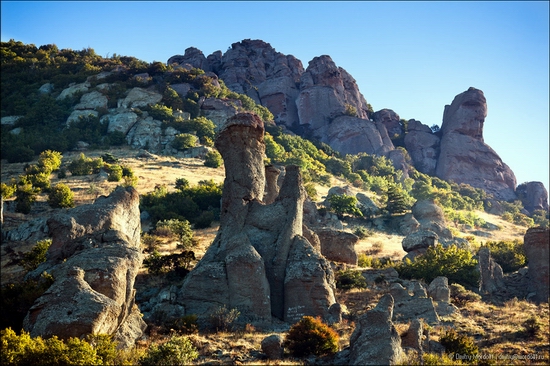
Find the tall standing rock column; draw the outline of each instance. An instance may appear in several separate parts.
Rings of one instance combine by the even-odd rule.
[[[548,302],[549,298],[550,275],[549,272],[549,262],[550,230],[540,227],[536,227],[528,229],[524,237],[524,248],[528,260],[529,290],[535,293],[534,300],[538,302]]]
[[[483,126],[487,112],[487,103],[482,91],[471,87],[466,91],[456,96],[451,105],[445,106],[442,128],[442,138],[440,144],[440,152],[435,173],[440,179],[451,180],[457,183],[466,183],[477,188],[481,188],[494,195],[498,199],[509,200],[517,198],[514,192],[516,185],[516,179],[513,172],[501,159],[493,149],[483,142]]]

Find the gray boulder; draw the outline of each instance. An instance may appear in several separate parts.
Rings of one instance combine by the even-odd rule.
[[[315,231],[319,238],[321,246],[321,252],[328,260],[356,265],[357,265],[358,257],[354,247],[359,240],[357,236],[351,233],[339,230],[329,229],[319,229]]]
[[[395,364],[400,360],[403,355],[403,351],[401,347],[401,339],[395,327],[392,322],[394,307],[394,300],[391,294],[385,294],[379,301],[375,308],[368,311],[358,319],[355,329],[350,338],[350,344],[349,365],[388,365]]]
[[[283,344],[284,340],[282,336],[278,334],[274,334],[264,338],[261,342],[261,346],[262,352],[266,355],[268,359],[273,360],[279,360],[283,358],[284,354],[284,349]]]
[[[150,105],[154,105],[160,102],[162,98],[161,94],[154,91],[150,91],[142,88],[134,87],[123,100],[119,100],[119,106],[128,109],[134,107],[146,107]]]
[[[84,94],[81,98],[79,103],[73,109],[79,110],[94,109],[103,108],[107,108],[108,102],[107,97],[98,91],[94,91]]]
[[[548,200],[548,192],[544,186],[542,182],[527,182],[519,185],[516,189],[516,193],[518,197],[522,202],[525,209],[530,213],[532,213],[537,210],[549,211]]]
[[[398,283],[393,283],[390,288],[390,293],[395,300],[395,303],[393,315],[393,320],[401,322],[406,322],[410,320],[423,318],[427,324],[438,324],[440,320],[433,302],[431,298],[427,297],[426,289],[418,282],[414,281],[412,283],[413,287],[411,296],[408,290]]]
[[[38,277],[44,270],[52,274],[55,280],[52,286],[34,303],[24,320],[23,326],[33,337],[40,336],[45,337],[56,335],[63,339],[101,333],[114,335],[115,339],[120,342],[120,347],[129,347],[141,336],[145,326],[135,302],[134,282],[142,263],[140,240],[139,196],[135,189],[118,187],[109,197],[101,196],[91,205],[80,206],[65,213],[54,214],[47,222],[52,241],[47,254],[47,261],[27,276]]]

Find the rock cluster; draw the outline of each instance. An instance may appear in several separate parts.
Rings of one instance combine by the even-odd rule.
[[[266,180],[263,156],[265,151],[263,122],[254,114],[243,113],[230,118],[222,129],[215,143],[225,162],[226,174],[222,198],[220,228],[216,238],[194,270],[187,275],[178,295],[178,303],[184,306],[186,313],[205,316],[222,305],[238,309],[250,322],[269,323],[273,317],[293,323],[305,315],[320,316],[325,319],[330,319],[329,308],[335,304],[334,291],[334,275],[328,262],[316,248],[303,236],[302,217],[305,196],[298,167],[290,166],[286,168],[285,177],[277,197],[269,204],[263,202]]]
[[[61,338],[78,337],[96,333],[112,334],[119,343],[120,347],[129,347],[142,335],[145,325],[134,302],[135,295],[134,282],[141,265],[139,195],[133,188],[118,187],[110,196],[98,198],[94,204],[81,206],[64,213],[56,214],[48,219],[47,223],[52,242],[47,254],[47,261],[29,274],[30,277],[40,275],[44,270],[52,274],[55,279],[53,284],[33,305],[24,320],[24,328],[33,336],[46,336],[56,335]]]

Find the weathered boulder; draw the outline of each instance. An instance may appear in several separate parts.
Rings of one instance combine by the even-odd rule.
[[[138,118],[137,114],[129,110],[123,109],[125,110],[117,110],[117,113],[105,115],[99,120],[103,123],[108,123],[108,132],[110,133],[118,131],[126,135],[130,130],[137,122]]]
[[[126,136],[126,140],[131,147],[138,149],[146,149],[155,152],[161,152],[165,146],[161,145],[162,135],[162,122],[155,120],[151,117],[148,117],[144,119],[140,119],[131,127]]]
[[[368,217],[376,215],[380,212],[380,208],[378,206],[371,198],[364,194],[360,192],[355,195],[358,201],[358,202],[357,206],[363,214],[364,215]]]
[[[206,71],[210,71],[210,67],[205,56],[204,56],[203,52],[198,49],[194,47],[190,47],[185,50],[184,55],[176,55],[169,58],[166,65],[179,64],[189,64],[194,68],[198,68]]]
[[[359,237],[351,233],[339,230],[327,229],[319,229],[315,231],[319,238],[321,245],[321,252],[328,260],[356,265],[357,265],[358,257],[355,250],[355,246],[359,240]]]
[[[392,321],[394,306],[394,300],[391,294],[385,294],[379,301],[375,308],[368,311],[358,319],[355,329],[350,338],[350,344],[349,365],[388,365],[395,364],[399,361],[403,354],[401,346],[401,339]]]
[[[456,96],[451,105],[445,106],[442,127],[441,126],[442,136],[440,144],[440,152],[435,173],[441,179],[453,181],[457,183],[467,183],[474,187],[483,189],[497,198],[504,200],[512,200],[516,198],[514,191],[516,186],[516,178],[512,171],[500,158],[496,152],[483,142],[483,125],[487,112],[486,100],[482,91],[471,87],[466,91]]]
[[[412,252],[413,250],[426,249],[429,247],[434,247],[440,237],[434,232],[430,230],[420,229],[406,236],[402,241],[402,245],[403,249],[407,252]]]
[[[516,189],[516,193],[518,197],[522,202],[525,209],[530,213],[532,213],[537,210],[549,211],[548,200],[548,193],[542,182],[533,182],[527,182],[519,185]]]
[[[19,119],[23,117],[24,116],[5,116],[7,117],[2,117],[0,120],[0,124],[3,125],[14,125]]]
[[[305,195],[298,166],[290,166],[286,168],[284,180],[277,196],[270,205],[263,202],[266,185],[266,174],[263,161],[265,148],[263,123],[255,114],[241,113],[229,119],[221,130],[214,144],[223,157],[226,170],[221,209],[220,228],[216,238],[196,267],[185,277],[177,302],[184,306],[186,313],[193,313],[204,317],[221,305],[238,309],[247,321],[261,324],[270,323],[272,316],[294,323],[304,315],[320,316],[329,319],[329,307],[334,304],[334,276],[329,263],[303,236],[302,212]]]
[[[97,111],[93,110],[74,110],[69,116],[67,119],[66,123],[67,127],[71,125],[73,123],[78,122],[81,118],[96,117],[100,114]]]
[[[56,214],[46,221],[53,241],[47,253],[47,261],[27,276],[34,277],[46,270],[54,276],[55,282],[33,305],[24,320],[24,328],[33,336],[47,336],[56,335],[61,338],[81,337],[91,333],[104,333],[114,335],[122,347],[128,347],[142,334],[145,325],[134,302],[135,293],[134,286],[135,278],[141,266],[139,196],[135,189],[118,187],[109,197],[99,197],[94,204],[80,206],[65,213]]]
[[[261,346],[262,352],[266,355],[268,359],[273,360],[279,360],[283,358],[284,354],[284,349],[283,344],[284,340],[282,336],[278,334],[274,334],[264,338],[261,342]]]
[[[38,92],[41,94],[48,94],[52,93],[54,89],[54,85],[51,83],[44,83],[38,90]]]
[[[414,217],[420,225],[420,228],[426,230],[430,230],[436,233],[440,239],[450,239],[453,237],[451,231],[446,226],[446,221],[443,210],[441,207],[432,200],[417,200],[412,208],[412,213]]]
[[[150,105],[154,105],[160,102],[163,96],[159,93],[154,91],[150,91],[139,87],[134,87],[123,100],[119,100],[119,106],[128,109],[134,107],[145,107]]]
[[[479,290],[481,294],[488,295],[494,295],[506,291],[502,268],[490,255],[490,251],[488,247],[481,247],[478,253],[478,265],[480,276]]]
[[[397,135],[401,135],[403,132],[403,128],[400,121],[400,116],[391,109],[383,109],[373,113],[372,118],[376,122],[381,122],[385,127],[390,137]]]
[[[332,117],[332,121],[322,126],[316,130],[315,135],[322,141],[328,144],[334,149],[343,154],[356,154],[362,152],[370,154],[384,155],[394,148],[393,143],[388,139],[383,138],[388,135],[383,126],[381,132],[375,123],[369,120],[351,116],[341,115],[340,116]]]
[[[80,103],[79,103],[73,108],[77,110],[94,109],[103,108],[107,108],[108,101],[106,96],[98,91],[93,91],[85,94],[81,96]]]
[[[434,175],[436,169],[438,156],[439,156],[440,138],[432,132],[432,130],[426,125],[424,125],[419,121],[412,119],[408,121],[407,132],[404,140],[405,146],[411,158],[416,169],[421,172],[430,175]]]
[[[524,248],[528,262],[529,290],[536,294],[531,298],[537,302],[548,302],[550,281],[549,274],[549,252],[550,230],[546,228],[537,227],[528,229],[524,237]]]
[[[428,297],[425,289],[419,282],[413,281],[412,284],[412,296],[407,289],[398,283],[393,283],[390,288],[390,294],[395,299],[395,303],[393,315],[393,319],[396,321],[405,322],[410,320],[422,318],[428,324],[439,324],[439,317],[436,311],[434,303],[432,299]]]
[[[71,97],[75,94],[80,93],[86,93],[92,85],[90,83],[86,81],[86,82],[78,84],[72,85],[69,87],[65,89],[57,96],[56,100],[63,100],[66,98]]]
[[[450,290],[447,277],[438,276],[430,283],[427,289],[428,296],[432,298],[433,300],[437,302],[441,301],[446,302],[450,302]]]
[[[410,348],[416,350],[420,354],[424,353],[423,336],[423,324],[422,320],[418,319],[413,319],[411,322],[409,327],[405,334],[401,336],[402,342],[402,348]]]

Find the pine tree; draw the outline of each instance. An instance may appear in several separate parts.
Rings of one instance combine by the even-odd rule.
[[[394,184],[390,184],[388,188],[387,195],[387,202],[386,209],[389,214],[400,214],[405,212],[410,209],[407,198],[405,194],[401,188]]]

